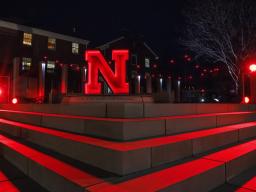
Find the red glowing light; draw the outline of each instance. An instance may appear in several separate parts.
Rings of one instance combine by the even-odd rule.
[[[1,96],[3,92],[1,88],[0,89],[0,96]]]
[[[198,69],[201,67],[197,64],[196,66],[195,64],[195,68]]]
[[[157,65],[155,64],[152,66],[155,68],[157,68]]]
[[[17,98],[13,98],[12,100],[12,104],[17,104],[18,103],[18,99]]]
[[[217,72],[221,69],[218,68],[214,68],[214,71]]]
[[[101,90],[101,85],[98,80],[99,76],[99,72],[101,72],[101,74],[104,78],[106,82],[112,90],[114,94],[128,94],[129,92],[129,85],[126,81],[126,62],[128,59],[129,55],[128,50],[113,50],[112,53],[112,58],[115,62],[115,69],[114,73],[104,58],[100,51],[86,51],[85,56],[85,58],[88,64],[88,81],[85,85],[85,93],[88,94],[100,94],[102,89]]]
[[[248,97],[244,97],[244,103],[247,104],[250,102],[250,98]]]
[[[185,54],[184,57],[184,59],[188,62],[190,62],[192,59],[189,55]]]
[[[175,62],[174,58],[173,60],[172,58],[170,61],[171,64],[174,64]]]
[[[256,64],[252,64],[249,66],[249,70],[252,72],[256,72]]]

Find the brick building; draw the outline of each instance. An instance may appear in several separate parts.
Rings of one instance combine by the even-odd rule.
[[[82,69],[85,63],[83,55],[90,41],[69,36],[48,31],[30,27],[10,22],[0,20],[0,71],[0,77],[9,77],[10,97],[16,97],[26,99],[34,99],[39,97],[43,97],[47,98],[50,93],[56,94],[60,93],[64,94],[71,93],[82,93],[82,81],[84,80],[82,74]]]
[[[5,98],[5,102],[10,99],[16,97],[24,101],[41,100],[49,101],[56,100],[55,102],[60,101],[62,95],[83,95],[84,91],[84,83],[86,80],[86,63],[84,59],[84,53],[88,46],[90,41],[82,39],[27,26],[22,25],[11,22],[0,20],[0,78],[0,102],[2,102],[1,97]],[[129,49],[129,59],[127,65],[127,80],[130,84],[130,94],[150,94],[159,90],[160,81],[159,74],[159,56],[147,45],[143,39],[135,36],[123,36],[95,48],[101,50],[111,67],[115,65],[111,60],[111,53],[113,49]],[[102,92],[106,95],[111,95],[112,93],[102,77],[99,77],[104,84]],[[2,95],[2,92],[7,93]]]

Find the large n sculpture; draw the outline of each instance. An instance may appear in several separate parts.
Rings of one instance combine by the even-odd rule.
[[[128,59],[129,55],[128,50],[113,50],[112,53],[112,59],[115,63],[115,68],[116,69],[112,70],[108,63],[104,58],[100,51],[96,50],[90,50],[85,52],[85,58],[88,64],[87,74],[88,76],[88,80],[86,84],[85,85],[85,94],[92,94],[96,95],[101,94],[102,86],[100,82],[99,81],[99,71],[114,94],[129,94],[129,85],[126,81],[126,63]]]

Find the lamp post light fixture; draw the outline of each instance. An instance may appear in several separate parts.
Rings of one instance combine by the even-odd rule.
[[[250,72],[252,73],[256,72],[256,64],[252,63],[254,64],[250,64],[249,67]]]

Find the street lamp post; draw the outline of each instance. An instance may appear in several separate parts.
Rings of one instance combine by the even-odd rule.
[[[251,99],[250,99],[252,103],[255,103],[256,95],[256,65],[255,63],[251,63],[249,66],[250,78],[250,91]]]

